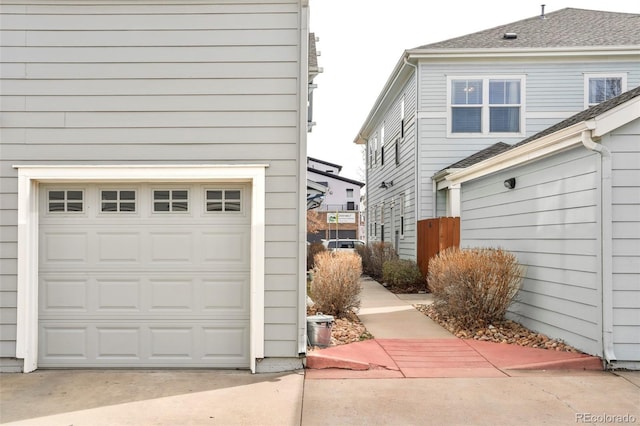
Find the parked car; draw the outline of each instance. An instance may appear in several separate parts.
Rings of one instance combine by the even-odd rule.
[[[347,239],[338,239],[322,240],[322,243],[327,250],[332,251],[350,251],[355,252],[357,247],[366,245],[365,241],[354,239]]]

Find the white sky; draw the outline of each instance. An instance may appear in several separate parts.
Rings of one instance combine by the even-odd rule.
[[[541,4],[546,3],[545,14],[568,7],[632,13],[640,13],[640,2],[636,0],[471,0],[442,0],[435,2],[424,0],[310,0],[310,31],[320,38],[317,48],[321,55],[318,59],[319,65],[325,71],[313,80],[319,86],[314,91],[314,120],[317,124],[308,136],[308,156],[343,165],[342,176],[364,181],[364,169],[360,146],[352,142],[404,50],[486,29],[539,15],[541,11]]]

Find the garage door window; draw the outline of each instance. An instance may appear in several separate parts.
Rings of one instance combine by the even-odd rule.
[[[136,212],[136,190],[101,190],[101,211],[106,213],[117,212]]]
[[[52,190],[48,192],[48,211],[54,213],[82,213],[84,210],[84,194],[82,190]]]
[[[189,203],[188,199],[189,191],[185,189],[177,189],[175,190],[153,190],[153,210],[155,213],[178,212],[189,212]]]
[[[206,190],[206,212],[241,212],[241,190],[217,189],[215,190]]]

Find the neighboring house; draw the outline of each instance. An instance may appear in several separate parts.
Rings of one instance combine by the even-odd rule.
[[[315,242],[322,239],[345,238],[357,239],[362,237],[359,231],[359,226],[361,218],[360,211],[360,205],[361,189],[365,183],[344,177],[339,175],[343,166],[313,158],[307,157],[307,176],[309,180],[324,186],[326,190],[322,202],[316,209],[319,213],[321,222],[327,226],[314,233],[308,233],[307,238],[309,242]]]
[[[560,338],[582,351],[603,357],[610,367],[640,369],[640,86],[620,96],[590,108],[510,147],[498,146],[491,154],[467,158],[464,169],[459,164],[440,175],[454,188],[460,188],[461,246],[501,247],[516,254],[520,262],[526,266],[525,279],[516,302],[510,309],[510,315],[529,328]]]
[[[300,240],[305,231],[306,143],[309,82],[315,75],[308,70],[308,0],[260,1],[161,1],[129,2],[102,0],[75,2],[27,0],[1,1],[1,74],[0,285],[0,370],[29,372],[39,367],[167,367],[238,368],[261,372],[300,368],[306,348],[305,242]]]
[[[366,145],[367,219],[367,240],[392,242],[402,258],[415,258],[417,250],[416,224],[419,220],[460,214],[451,208],[455,200],[448,200],[446,195],[457,196],[456,190],[439,192],[433,175],[450,165],[499,142],[512,145],[586,108],[640,85],[640,15],[568,8],[464,36],[407,50],[402,55],[354,141]]]

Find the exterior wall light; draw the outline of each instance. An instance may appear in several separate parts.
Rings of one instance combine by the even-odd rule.
[[[514,189],[516,185],[516,179],[514,178],[510,178],[504,181],[504,186],[509,189]]]

